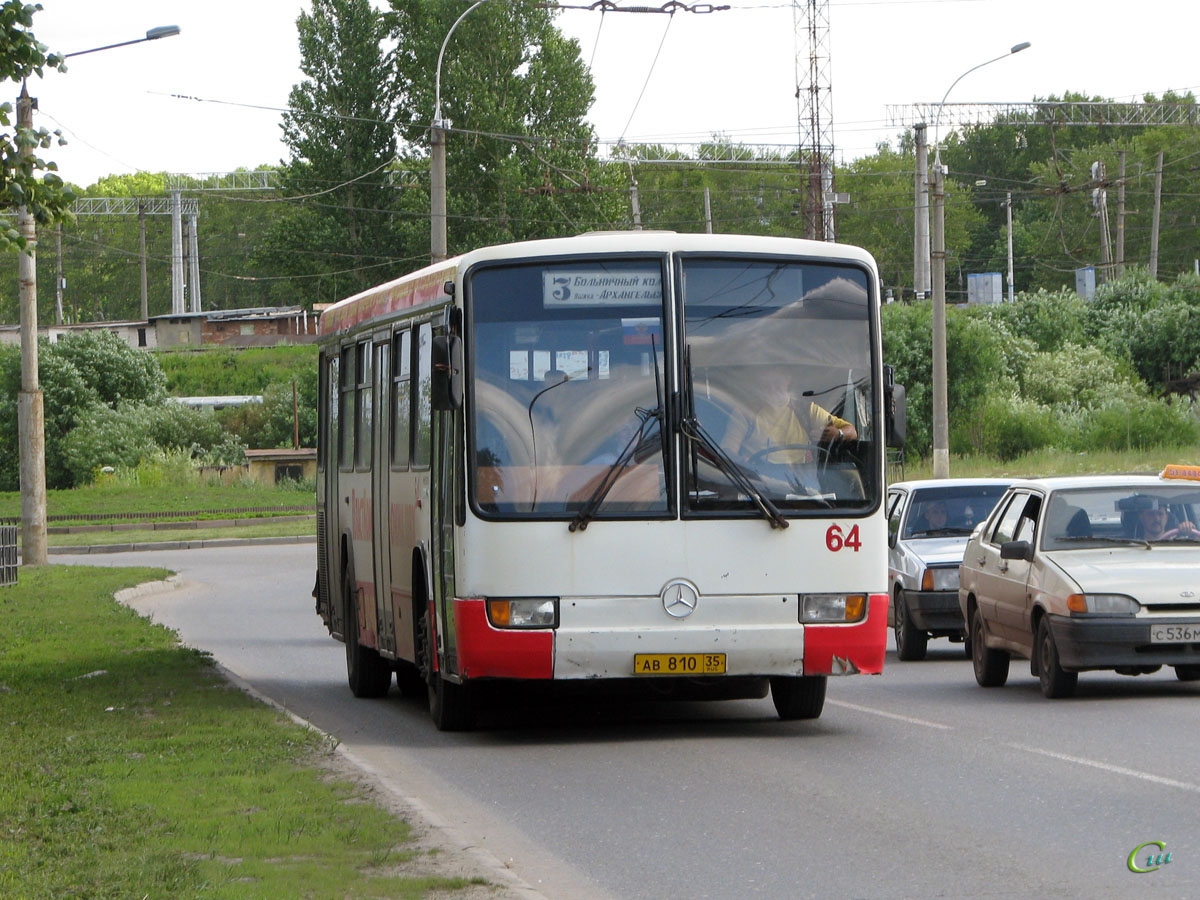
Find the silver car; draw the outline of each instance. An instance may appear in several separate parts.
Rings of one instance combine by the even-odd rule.
[[[981,687],[1004,685],[1012,655],[1028,659],[1046,697],[1066,697],[1074,692],[1080,671],[1108,669],[1127,675],[1147,674],[1169,665],[1181,681],[1200,680],[1200,525],[1200,467],[1175,467],[1187,477],[1123,476],[1078,476],[1014,482],[985,525],[968,542],[960,572],[959,603],[969,628],[975,676]]]
[[[890,624],[894,627],[898,659],[917,660],[925,658],[930,637],[947,637],[956,642],[965,640],[965,624],[958,606],[958,569],[971,530],[986,518],[1011,481],[1004,479],[940,479],[894,483],[888,491]]]

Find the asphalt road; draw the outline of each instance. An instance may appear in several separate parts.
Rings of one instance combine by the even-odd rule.
[[[1073,700],[1045,701],[1025,664],[1015,660],[1007,688],[978,688],[960,646],[932,640],[928,661],[899,663],[891,653],[883,676],[832,680],[823,716],[815,722],[781,723],[768,700],[707,703],[664,703],[614,698],[515,698],[491,709],[479,730],[461,735],[436,732],[422,703],[393,694],[380,701],[354,701],[345,684],[343,647],[329,638],[313,610],[314,546],[283,545],[53,558],[55,562],[163,566],[181,573],[183,588],[139,599],[137,605],[265,694],[339,739],[356,757],[481,854],[514,875],[526,894],[558,900],[750,898],[1195,898],[1200,891],[1200,683],[1180,684],[1169,671],[1137,678],[1085,672]],[[1129,870],[1130,852],[1150,840],[1134,861],[1144,869],[1146,855],[1171,853],[1170,862],[1143,874]]]

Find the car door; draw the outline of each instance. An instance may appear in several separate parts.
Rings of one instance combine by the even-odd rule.
[[[1020,580],[1019,590],[1023,592],[1025,587],[1024,576],[1028,575],[1028,563],[1014,571],[1013,561],[1000,558],[1000,546],[1014,539],[1031,499],[1029,491],[1018,490],[1012,492],[1001,510],[988,526],[989,530],[977,546],[975,559],[970,561],[976,570],[975,595],[978,609],[990,634],[1007,639],[1000,611],[1001,604],[1009,603],[1015,580]]]
[[[995,620],[996,626],[994,633],[1027,652],[1032,647],[1032,639],[1029,633],[1030,607],[1029,576],[1034,563],[1025,559],[1000,559],[997,567],[1000,574],[996,595]],[[1011,540],[1026,542],[1030,548],[1037,548],[1037,524],[1042,504],[1040,495],[1031,492],[1020,512],[1016,517]]]

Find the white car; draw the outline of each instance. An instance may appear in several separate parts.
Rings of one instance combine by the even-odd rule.
[[[899,482],[888,487],[889,541],[889,622],[894,628],[898,658],[905,661],[925,658],[930,637],[947,637],[956,642],[965,640],[965,624],[958,606],[958,569],[967,540],[976,525],[985,519],[1011,481],[1005,479],[941,479]]]
[[[969,629],[975,676],[981,687],[1004,685],[1012,655],[1029,659],[1046,697],[1066,697],[1074,692],[1080,671],[1108,669],[1127,675],[1147,674],[1169,665],[1181,681],[1200,680],[1200,526],[1200,467],[1168,467],[1163,476],[1077,476],[1014,482],[985,525],[968,542],[960,572],[959,603]]]

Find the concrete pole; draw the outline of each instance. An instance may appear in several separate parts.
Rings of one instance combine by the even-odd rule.
[[[1159,151],[1157,158],[1155,177],[1155,188],[1151,238],[1149,270],[1152,277],[1157,279],[1157,274],[1159,250],[1159,239],[1161,212],[1162,177],[1163,167],[1163,152]]]
[[[1011,192],[1006,192],[1007,243],[1007,279],[1008,301],[1011,303],[1015,301],[1014,288],[1014,269],[1012,207],[1012,197]]]
[[[914,126],[915,145],[916,149],[914,239],[914,292],[921,297],[928,297],[930,289],[929,183],[928,162],[928,153],[926,141],[926,123],[919,123]]]
[[[198,241],[198,218],[196,214],[188,216],[189,256],[189,312],[198,313],[202,311]]]
[[[1120,278],[1123,274],[1124,269],[1125,229],[1125,185],[1126,163],[1126,151],[1122,150],[1119,154],[1118,201],[1118,208],[1116,230],[1115,268],[1116,277]]]
[[[640,231],[642,227],[638,186],[636,179],[631,179],[630,191],[631,197],[631,208],[633,220],[633,230]]]
[[[179,191],[171,191],[172,252],[172,314],[179,315],[185,312],[182,222],[181,203],[181,196]]]
[[[139,201],[139,246],[140,268],[140,316],[143,321],[148,320],[148,289],[145,220],[145,201]]]
[[[935,157],[931,196],[932,210],[931,238],[932,322],[933,359],[932,364],[933,462],[932,478],[949,478],[948,409],[946,346],[945,247],[944,217],[945,195],[943,167],[938,153]]]
[[[712,225],[711,200],[709,187],[704,187],[704,205],[706,229],[706,233],[711,234],[713,230]]]
[[[442,121],[438,120],[433,123],[430,130],[431,142],[431,159],[430,163],[431,183],[431,241],[430,248],[431,262],[438,262],[447,258],[447,228],[446,145],[446,133]]]
[[[56,325],[63,325],[63,292],[64,288],[63,281],[62,254],[62,227],[61,222],[56,224],[55,230],[56,246],[56,278],[55,285],[56,291],[55,295]]]
[[[43,395],[39,387],[37,331],[36,222],[28,207],[20,206],[16,214],[18,231],[26,243],[26,249],[18,254],[18,281],[21,355],[21,385],[18,397],[18,440],[20,451],[21,525],[22,565],[45,565],[48,561],[46,522],[46,503]],[[17,103],[17,123],[19,129],[32,130],[32,112],[35,102],[23,84]],[[33,148],[29,142],[21,142],[20,153],[22,157],[32,156]]]

